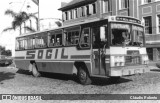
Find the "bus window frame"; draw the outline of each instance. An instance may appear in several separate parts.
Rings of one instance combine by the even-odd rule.
[[[62,33],[56,33],[52,32],[54,33],[47,36],[50,36],[48,37],[50,40],[47,42],[49,42],[48,45],[49,43],[48,48],[60,47],[63,46],[63,37]],[[57,45],[57,35],[61,35],[61,41],[60,39],[61,44],[59,45]],[[54,45],[51,46],[51,37],[52,36],[54,35]]]
[[[84,49],[90,49],[91,47],[91,30],[90,32],[91,28],[89,27],[84,27],[81,31],[80,35],[80,39],[78,45],[79,46],[76,48],[81,49],[83,50]],[[89,45],[86,47],[82,47],[82,43],[83,45],[82,40],[82,39],[84,36],[83,37],[84,33],[85,28],[86,29],[90,29],[87,31],[89,31],[89,35],[88,39],[89,37],[89,42],[87,43],[85,43]],[[84,39],[83,40],[84,42]],[[84,45],[85,45],[85,44],[84,44]]]
[[[144,43],[142,47],[145,47],[145,37],[144,37],[145,35],[144,35],[144,27],[142,25],[134,24],[134,23],[124,23],[124,22],[111,22],[109,23],[109,31],[110,31],[110,35],[109,38],[110,38],[109,44],[110,44],[110,46],[114,46],[114,47],[118,46],[118,47],[125,46],[122,44],[122,45],[113,45],[113,43],[112,43],[112,35],[111,34],[114,33],[112,31],[113,28],[111,26],[113,23],[116,23],[116,24],[119,23],[119,24],[126,24],[129,25],[130,28],[130,32],[129,32],[130,33],[131,39],[133,38],[132,36],[133,36],[133,33],[132,34],[133,30],[132,30],[132,26],[134,25],[134,26],[139,26],[143,28],[143,33],[142,34],[143,35],[143,41]],[[133,46],[133,47],[139,47],[139,46]],[[131,45],[128,45],[128,46],[131,46]],[[127,29],[126,30],[127,30]],[[126,45],[127,46],[127,45]]]
[[[142,26],[138,25],[133,24],[135,25],[130,26],[132,27],[131,31],[132,37],[133,40],[134,36],[133,38],[134,34],[134,33],[132,32],[137,31],[139,30],[135,30],[134,31],[133,26],[142,27],[143,29],[144,30],[140,32],[142,32],[143,39],[143,43],[142,47],[146,47],[146,45],[145,40],[146,42],[145,38],[145,34],[144,29],[146,29]]]
[[[67,27],[67,28],[64,28],[63,34],[64,36],[63,37],[65,38],[63,40],[64,40],[64,45],[65,47],[73,47],[79,45],[79,42],[80,42],[80,36],[81,36],[81,26],[80,25],[77,25],[77,26]],[[73,40],[73,38],[77,38],[72,36],[73,35],[73,32],[78,32],[78,42],[76,44],[71,44],[70,45],[67,42],[69,42],[67,41],[68,33],[71,32],[71,40]],[[74,40],[75,40],[75,39]]]
[[[34,35],[35,41],[35,49],[47,48],[48,46],[48,32],[42,32]],[[42,39],[44,44],[40,44],[42,43],[38,44],[37,42],[39,41],[37,41],[40,36],[40,39]],[[44,40],[45,38],[47,42],[44,42]],[[38,46],[39,45],[41,46]]]
[[[70,47],[71,46],[75,46],[79,44],[80,40],[80,30],[73,30],[71,31],[65,32],[65,46]],[[70,44],[67,42],[70,42],[66,39],[68,39],[68,33],[71,33],[71,37],[70,40],[71,38],[71,43]],[[73,33],[75,33],[78,32],[78,36],[73,36]],[[73,42],[77,39],[75,38],[78,38],[78,42],[76,43]]]
[[[93,37],[96,35],[93,35],[93,29],[92,32],[92,36],[91,34],[92,38],[92,47],[93,49],[102,48],[100,45],[103,44],[101,45],[105,44],[105,47],[108,48],[109,48],[109,30],[108,23],[104,25],[93,26],[92,28],[99,28],[99,34],[100,32],[101,32],[100,28],[103,27],[105,27],[105,41],[102,41],[100,37],[100,34],[99,35],[99,38],[100,42],[98,42],[102,44],[97,44],[100,46],[97,46],[96,42]]]

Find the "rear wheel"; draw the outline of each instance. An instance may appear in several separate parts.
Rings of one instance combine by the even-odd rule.
[[[78,75],[78,79],[81,84],[86,85],[91,84],[91,77],[90,79],[89,74],[85,68],[79,67],[77,77]]]
[[[32,75],[35,77],[39,77],[40,76],[40,72],[39,74],[37,67],[35,63],[33,63],[32,66]]]

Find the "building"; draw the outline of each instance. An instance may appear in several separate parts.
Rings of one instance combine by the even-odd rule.
[[[160,60],[160,34],[159,36],[160,32],[160,0],[141,0],[139,7],[139,18],[143,20],[144,20],[145,24],[145,29],[146,39],[147,47],[147,51],[149,55],[150,59],[156,61],[156,60]]]
[[[69,25],[71,25],[75,23],[81,23],[79,22],[89,21],[97,19],[105,18],[108,16],[119,15],[130,16],[138,18],[144,21],[145,28],[146,42],[147,46],[147,50],[149,57],[150,60],[154,60],[155,61],[160,60],[160,15],[160,0],[72,0],[72,1],[63,6],[58,10],[61,10],[62,12],[63,24],[64,26]]]

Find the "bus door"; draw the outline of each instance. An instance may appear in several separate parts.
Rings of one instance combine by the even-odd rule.
[[[92,49],[93,47],[92,52],[92,74],[95,75],[100,75],[105,76],[106,74],[106,70],[105,57],[105,53],[104,48],[105,44],[101,41],[100,35],[101,27],[94,27],[91,29],[92,37]]]

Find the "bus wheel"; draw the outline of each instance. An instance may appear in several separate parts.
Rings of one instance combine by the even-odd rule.
[[[89,74],[86,70],[86,69],[81,68],[83,67],[79,67],[77,77],[78,75],[78,79],[81,84],[86,85],[91,84],[91,77],[90,79]]]
[[[35,77],[39,77],[40,76],[40,72],[39,74],[37,67],[35,63],[33,63],[32,66],[32,75]]]

